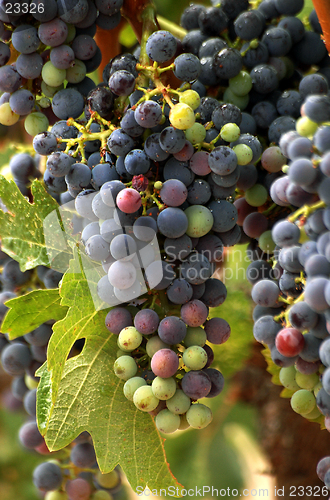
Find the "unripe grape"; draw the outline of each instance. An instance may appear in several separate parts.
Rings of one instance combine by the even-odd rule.
[[[202,347],[198,346],[190,346],[184,351],[183,356],[183,361],[187,368],[191,370],[201,370],[206,365],[207,361],[207,355],[205,351]]]
[[[138,347],[141,343],[143,338],[140,332],[134,327],[130,326],[123,329],[120,333],[118,337],[118,347],[124,351],[132,351]]]
[[[136,407],[140,410],[146,412],[153,411],[158,405],[159,399],[154,396],[151,386],[145,385],[147,386],[142,386],[135,391],[133,398],[133,402]]]
[[[173,413],[178,414],[183,414],[187,412],[191,404],[191,399],[180,389],[178,389],[172,398],[171,398],[166,401],[166,405],[169,410]]]
[[[114,372],[117,377],[125,381],[136,375],[137,371],[137,366],[135,360],[130,356],[122,356],[116,360],[114,364]]]
[[[128,400],[133,401],[133,396],[136,390],[140,387],[147,385],[146,380],[141,377],[135,376],[137,377],[133,377],[126,381],[124,385],[123,390],[125,396]]]
[[[235,153],[236,153],[238,165],[245,165],[250,164],[253,158],[253,154],[252,149],[248,146],[244,144],[238,144],[232,148]]]
[[[165,379],[157,376],[152,382],[152,386],[151,386],[154,394],[158,399],[163,400],[167,400],[174,396],[174,395],[176,391],[176,383],[175,379],[171,377]]]
[[[168,409],[163,409],[165,410],[160,411],[156,417],[155,418],[155,422],[156,426],[161,432],[166,433],[172,433],[178,430],[181,421],[179,415],[174,414],[169,411]]]
[[[192,205],[186,209],[184,213],[187,217],[188,221],[188,227],[186,233],[189,237],[198,238],[203,236],[210,232],[212,228],[214,221],[213,216],[209,209],[201,205]]]
[[[191,107],[186,104],[182,103],[178,103],[172,108],[169,115],[169,119],[172,126],[180,130],[184,130],[188,129],[194,125],[195,121],[195,116],[193,111]]]
[[[12,111],[8,101],[7,103],[3,103],[0,107],[0,124],[7,126],[9,126],[13,125],[19,121],[20,115],[17,114]]]
[[[222,139],[228,142],[233,142],[237,140],[239,138],[240,134],[240,129],[238,125],[234,123],[227,123],[222,127],[220,131],[220,135]],[[238,165],[239,163],[239,157],[237,156],[238,161]],[[237,155],[237,151],[236,152],[235,150],[236,154]]]
[[[179,101],[181,103],[187,104],[189,106],[194,110],[197,109],[200,104],[200,98],[199,94],[195,91],[191,89],[188,89],[180,94]]]
[[[206,136],[206,130],[204,126],[200,123],[195,122],[192,127],[191,127],[185,131],[186,138],[194,145],[203,142]]]
[[[295,392],[291,399],[291,406],[294,411],[299,414],[303,414],[310,413],[315,407],[316,401],[314,395],[309,391],[304,389],[298,390],[300,391]]]
[[[187,421],[191,427],[197,429],[201,429],[206,427],[211,422],[213,417],[211,409],[204,405],[199,403],[198,403],[190,406],[190,407],[186,414]]]

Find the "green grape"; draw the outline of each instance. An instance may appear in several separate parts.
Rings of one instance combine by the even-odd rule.
[[[184,352],[182,358],[184,363],[188,369],[193,370],[201,370],[206,364],[208,360],[207,353],[202,347],[194,345],[187,348]]]
[[[177,388],[175,379],[173,377],[167,378],[165,379],[158,376],[152,381],[151,387],[152,387],[153,394],[160,400],[167,400],[173,397],[175,393]]]
[[[98,471],[96,475],[96,480],[99,485],[104,488],[110,489],[115,487],[119,484],[120,480],[119,472],[115,469],[110,472],[102,475],[101,471]]]
[[[44,82],[48,85],[54,87],[60,86],[64,81],[66,78],[66,70],[62,69],[59,69],[54,66],[51,61],[47,61],[43,66],[41,75]]]
[[[134,393],[138,388],[148,384],[147,383],[146,380],[141,377],[137,376],[131,378],[126,381],[124,385],[123,390],[125,396],[128,400],[133,401],[133,397]]]
[[[222,139],[228,142],[233,142],[237,140],[239,138],[240,134],[240,128],[234,123],[227,123],[221,128],[220,133]]]
[[[179,428],[180,424],[180,416],[172,413],[167,409],[163,409],[165,410],[162,410],[156,415],[155,420],[155,424],[158,430],[166,434],[175,432]]]
[[[56,87],[54,87],[47,85],[43,80],[41,83],[41,89],[43,94],[47,97],[51,98],[60,90],[64,89],[64,87],[63,82],[60,86]]]
[[[253,154],[252,149],[248,146],[244,144],[238,144],[232,148],[235,153],[237,157],[238,166],[239,165],[245,165],[250,164],[253,158]]]
[[[187,217],[188,221],[188,227],[186,233],[189,237],[198,238],[203,236],[210,232],[212,228],[214,221],[213,216],[209,209],[201,205],[192,205],[186,209],[184,213]]]
[[[66,80],[70,83],[78,83],[82,81],[85,78],[86,74],[86,68],[85,64],[81,61],[77,59],[75,59],[74,64],[72,67],[67,69],[66,72]]]
[[[134,327],[130,326],[123,329],[119,334],[117,341],[118,346],[121,350],[126,351],[132,351],[139,347],[143,339],[141,333]]]
[[[296,382],[301,389],[312,390],[319,382],[319,377],[316,373],[310,374],[303,374],[298,371],[296,373],[296,379],[295,377]]]
[[[94,492],[91,497],[91,500],[113,500],[113,499],[112,495],[105,490],[98,490]]]
[[[180,415],[180,425],[178,429],[179,430],[185,430],[189,428],[190,426],[190,425],[187,420],[186,415],[187,414],[182,414],[184,415]]]
[[[248,106],[249,102],[249,95],[241,96],[236,95],[228,86],[223,95],[223,100],[227,103],[233,104],[237,106],[242,112]]]
[[[190,89],[181,93],[179,98],[179,102],[182,103],[186,104],[192,108],[194,110],[195,110],[199,107],[200,103],[200,98],[199,94],[195,91]]]
[[[38,104],[40,107],[45,109],[50,107],[51,106],[51,102],[49,98],[47,97],[42,97],[38,102]]]
[[[156,181],[154,184],[154,189],[159,190],[163,189],[162,188],[163,184],[161,181]]]
[[[321,416],[321,413],[317,407],[317,405],[311,412],[304,414],[302,414],[303,417],[307,419],[312,420],[316,419]]]
[[[304,389],[299,389],[291,398],[291,406],[294,411],[299,414],[303,414],[310,413],[315,407],[316,401],[313,393],[309,391]]]
[[[268,195],[267,189],[262,185],[260,184],[255,184],[254,186],[246,190],[245,194],[245,198],[248,204],[254,207],[259,207],[263,205],[267,201]]]
[[[24,125],[26,131],[29,135],[34,136],[45,131],[47,131],[49,124],[48,118],[42,113],[40,112],[35,112],[30,114],[25,118]]]
[[[186,414],[187,421],[192,428],[199,429],[205,428],[211,422],[213,417],[212,412],[210,408],[200,403],[195,403],[197,404],[192,404]]]
[[[76,29],[74,25],[66,23],[68,30],[67,38],[66,39],[64,43],[64,44],[68,44],[72,42],[74,39],[76,35]]]
[[[0,124],[7,126],[9,126],[13,125],[19,121],[20,115],[17,114],[12,111],[10,106],[8,102],[7,103],[3,103],[0,107]]]
[[[282,367],[279,373],[279,378],[282,385],[286,388],[293,391],[299,390],[299,386],[297,384],[295,380],[296,372],[296,370],[294,366],[289,366],[291,367]]]
[[[289,169],[289,165],[284,165],[281,170],[283,170],[281,171],[285,174],[288,174]]]
[[[272,231],[270,230],[266,230],[268,231],[263,232],[259,238],[258,243],[261,250],[266,253],[273,253],[276,247],[276,245],[272,238]]]
[[[68,498],[67,494],[63,492],[57,491],[50,491],[48,492],[47,492],[44,498],[46,500],[67,500]]]
[[[187,347],[194,346],[198,346],[202,347],[205,345],[207,338],[205,331],[202,327],[188,327],[187,330],[186,337],[185,337],[183,342],[186,348]]]
[[[24,377],[25,384],[28,389],[30,390],[34,389],[38,387],[38,380],[37,380],[26,374]]]
[[[188,129],[194,125],[195,121],[195,117],[194,112],[191,107],[186,104],[182,103],[178,103],[170,110],[169,117],[170,122],[172,126],[180,130],[184,130]]]
[[[229,89],[237,96],[245,96],[249,93],[252,88],[252,79],[250,75],[247,71],[242,70],[238,75],[230,79],[229,80]]]
[[[159,403],[159,399],[154,396],[151,386],[145,385],[147,386],[142,386],[135,391],[133,398],[133,402],[136,407],[140,410],[145,412],[149,412],[155,410]]]
[[[206,136],[206,130],[204,126],[200,123],[195,122],[194,125],[185,131],[185,135],[188,141],[189,141],[194,145],[203,142]]]
[[[191,404],[191,400],[190,399],[181,389],[177,389],[176,392],[173,397],[167,400],[166,403],[167,408],[173,413],[176,414],[183,414],[187,412]]]
[[[296,122],[296,129],[299,134],[300,135],[306,137],[312,137],[315,133],[318,128],[318,124],[312,121],[306,116],[299,118]]]
[[[130,356],[122,356],[116,360],[113,367],[115,375],[119,378],[126,381],[127,380],[135,376],[137,372],[137,366],[135,360]]]
[[[158,336],[154,336],[147,341],[146,348],[146,352],[151,359],[153,355],[159,350],[164,348],[168,348],[168,344],[165,344]]]

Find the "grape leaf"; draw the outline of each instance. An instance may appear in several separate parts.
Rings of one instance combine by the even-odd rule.
[[[150,416],[139,411],[123,395],[123,382],[115,376],[112,369],[117,349],[116,337],[105,328],[105,317],[107,310],[102,309],[102,304],[96,308],[91,291],[94,289],[102,273],[98,268],[86,278],[84,257],[76,250],[68,271],[64,276],[60,292],[62,299],[62,304],[69,307],[66,317],[54,325],[54,332],[49,343],[47,371],[44,367],[37,373],[41,376],[37,405],[39,429],[45,436],[47,446],[52,450],[57,450],[67,446],[82,430],[87,430],[92,436],[100,469],[104,472],[109,472],[119,463],[125,472],[133,488],[148,486],[152,489],[166,488],[179,485],[168,468],[163,446],[163,440],[158,433]],[[67,359],[72,346],[78,338],[87,338],[83,350],[78,356]]]
[[[35,290],[19,297],[7,301],[6,305],[10,308],[6,315],[1,327],[2,331],[9,334],[9,339],[11,340],[30,332],[45,322],[51,320],[60,320],[67,314],[67,307],[60,305],[61,300],[58,289],[41,289]]]
[[[81,354],[68,360],[65,365],[56,402],[52,409],[45,436],[46,444],[50,450],[59,450],[66,446],[82,432],[86,430],[91,434],[99,466],[102,472],[110,472],[118,463],[122,467],[133,489],[147,486],[152,490],[179,486],[169,470],[165,455],[163,441],[158,433],[150,416],[138,410],[123,394],[123,382],[114,375],[112,369],[117,348],[115,336],[108,332],[103,325],[93,337],[88,339]],[[43,412],[42,421],[47,414],[47,405],[49,408],[49,374],[42,376],[41,390],[38,403],[39,412]],[[44,404],[44,398],[48,398],[48,405]],[[41,432],[45,429],[41,424]]]
[[[224,282],[228,289],[228,294],[224,303],[218,307],[214,308],[210,308],[210,318],[216,317],[220,317],[226,320],[229,324],[231,328],[231,334],[226,343],[219,345],[211,345],[214,355],[214,366],[219,368],[227,379],[243,367],[244,363],[251,355],[251,347],[254,340],[252,332],[253,328],[253,323],[251,310],[250,287],[248,283],[242,283],[242,276],[249,262],[245,258],[245,247],[240,245],[235,247],[235,251],[228,253],[226,257],[225,268],[217,271],[216,277],[218,277]]]
[[[45,243],[44,234],[43,221],[50,213],[58,208],[58,204],[45,190],[40,182],[36,180],[32,183],[31,190],[33,197],[33,202],[32,204],[22,195],[17,186],[13,181],[9,181],[0,175],[0,197],[5,209],[0,211],[0,224],[1,244],[2,250],[19,263],[22,271],[34,268],[39,265],[49,265],[49,260]]]

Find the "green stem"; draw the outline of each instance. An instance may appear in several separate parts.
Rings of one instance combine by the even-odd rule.
[[[320,201],[310,206],[306,205],[305,205],[288,217],[289,222],[293,222],[302,216],[304,217],[302,218],[307,218],[313,213],[319,209],[327,207],[326,206],[326,204],[322,201]]]
[[[159,24],[160,28],[168,31],[181,40],[187,33],[187,31],[183,28],[175,23],[161,16],[157,16],[157,20]]]
[[[143,12],[142,11],[141,17],[143,22],[143,26],[141,42],[140,62],[142,66],[150,66],[150,61],[146,51],[146,43],[149,37],[152,33],[158,29],[155,19],[155,7],[152,5],[147,5]],[[138,82],[139,86],[144,87],[148,87],[148,78],[141,74],[138,78]]]

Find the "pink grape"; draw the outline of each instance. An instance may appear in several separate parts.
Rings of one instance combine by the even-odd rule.
[[[126,213],[133,213],[137,211],[141,206],[141,197],[138,191],[134,189],[130,188],[126,188],[119,192],[116,199],[116,204],[120,210]]]

